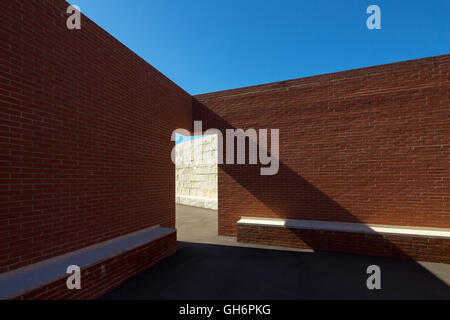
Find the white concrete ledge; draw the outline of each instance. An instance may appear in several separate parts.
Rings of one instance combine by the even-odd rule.
[[[69,276],[66,272],[68,265],[77,265],[82,269],[102,262],[120,254],[156,240],[175,232],[174,228],[163,228],[158,225],[141,230],[75,251],[11,271],[6,273],[0,274],[0,299],[10,299],[58,280]]]
[[[218,209],[218,200],[213,198],[207,198],[192,196],[176,195],[176,203],[179,204],[198,207],[211,209],[216,210]]]
[[[267,218],[242,217],[236,224],[240,225],[260,226],[299,229],[305,229],[326,231],[347,232],[360,233],[397,235],[436,238],[450,239],[450,229],[446,228],[430,228],[418,227],[400,226],[380,225],[357,223],[350,223],[326,221],[304,220],[283,219]]]

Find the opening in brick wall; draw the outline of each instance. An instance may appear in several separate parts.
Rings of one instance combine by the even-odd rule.
[[[209,237],[213,237],[217,236],[218,230],[217,215],[218,205],[218,140],[215,134],[209,135],[185,136],[177,134],[175,144],[175,168],[176,172],[175,176],[176,202],[176,223],[178,240],[185,241],[202,241]]]

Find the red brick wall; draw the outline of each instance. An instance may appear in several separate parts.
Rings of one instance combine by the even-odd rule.
[[[107,260],[83,269],[81,273],[81,290],[68,290],[66,283],[68,275],[56,281],[17,297],[14,299],[37,300],[58,300],[62,299],[67,300],[79,300],[94,299],[99,297],[116,287],[126,280],[148,268],[172,254],[176,252],[176,234],[173,233],[162,238],[129,251]]]
[[[450,263],[450,240],[441,238],[433,238],[406,236],[356,233],[324,231],[300,229],[289,229],[272,227],[250,226],[238,226],[237,239],[240,242],[252,243],[308,249],[333,251],[385,257],[411,259],[443,263]]]
[[[68,3],[61,0],[1,0],[0,5],[0,174],[0,273],[42,260],[157,224],[167,227],[174,227],[174,167],[170,158],[171,147],[170,134],[175,127],[191,128],[191,97],[185,92],[86,17],[82,17],[81,30],[68,31],[66,24]]]
[[[241,216],[323,220],[413,226],[450,227],[450,173],[449,169],[450,149],[449,139],[450,131],[450,55],[434,57],[317,76],[257,86],[194,96],[193,120],[202,120],[204,128],[280,129],[280,170],[276,176],[260,176],[259,165],[221,165],[219,171],[219,233],[223,235],[236,235],[236,222]]]

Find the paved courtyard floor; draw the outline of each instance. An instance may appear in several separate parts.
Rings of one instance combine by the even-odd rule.
[[[177,218],[178,250],[175,254],[134,277],[100,299],[189,299],[313,299],[450,299],[450,265],[329,252],[315,252],[237,243],[234,237],[217,236],[217,211],[181,206],[177,206]],[[381,267],[381,290],[368,290],[366,284],[367,277],[366,267],[374,264]]]

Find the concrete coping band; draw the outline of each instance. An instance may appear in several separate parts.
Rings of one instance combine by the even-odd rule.
[[[10,299],[48,284],[69,276],[66,272],[68,265],[77,265],[82,269],[102,262],[120,254],[159,239],[176,231],[174,228],[164,228],[157,225],[144,229],[112,239],[43,261],[4,273],[0,275],[0,299]]]
[[[194,196],[176,195],[176,203],[178,204],[205,208],[215,210],[219,209],[218,208],[218,202],[217,198],[207,198]]]
[[[324,231],[349,232],[356,233],[381,234],[405,236],[436,238],[450,239],[450,229],[446,228],[434,228],[402,226],[368,224],[325,221],[305,220],[284,219],[268,218],[242,217],[237,223],[237,225],[259,226],[268,227],[273,227],[299,229],[304,229]]]

